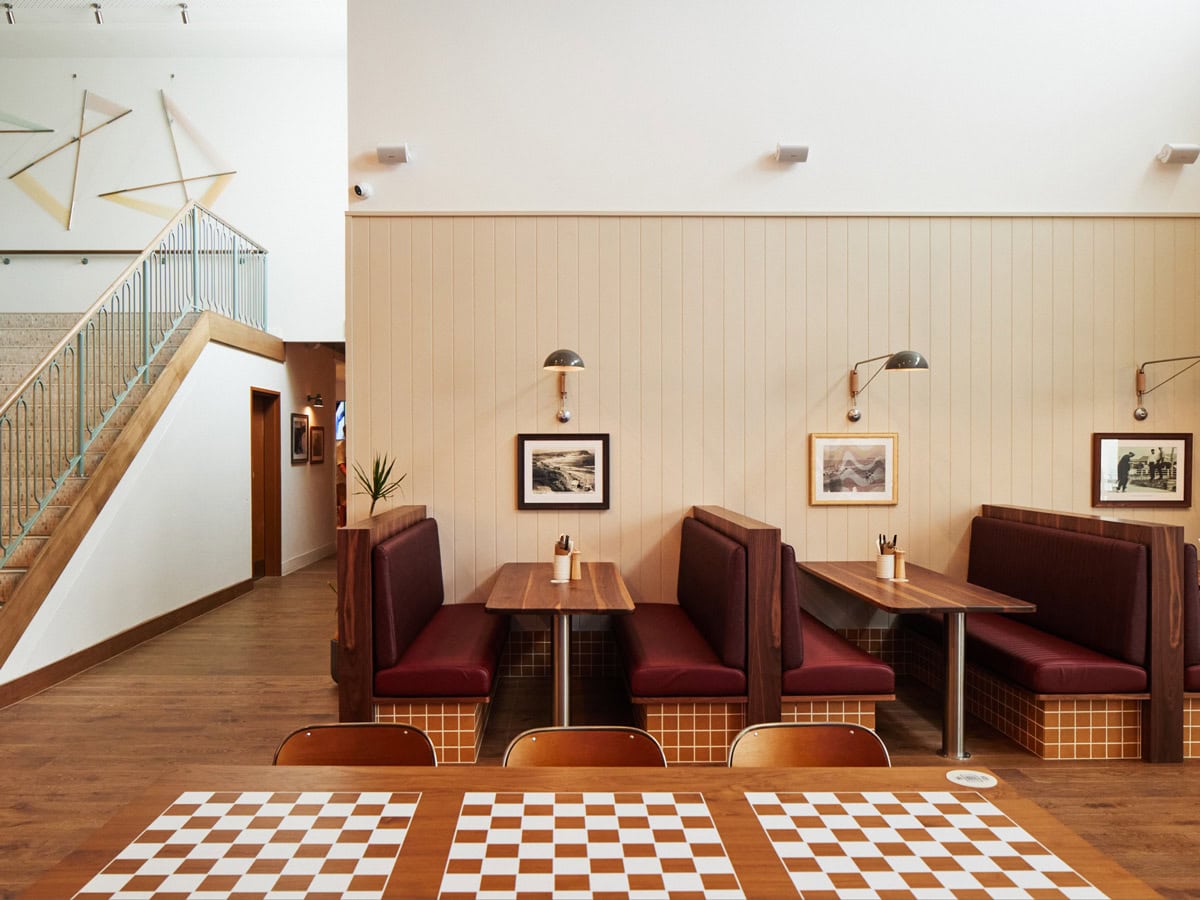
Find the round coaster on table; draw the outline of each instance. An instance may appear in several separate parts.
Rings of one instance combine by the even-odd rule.
[[[962,786],[978,788],[990,788],[998,785],[998,780],[993,776],[987,773],[974,770],[956,769],[946,772],[946,778],[951,782]]]

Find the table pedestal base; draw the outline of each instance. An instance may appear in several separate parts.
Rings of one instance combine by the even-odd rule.
[[[552,627],[553,691],[553,722],[555,726],[568,726],[570,722],[570,658],[571,614],[558,613],[553,616]]]
[[[965,676],[965,612],[948,612],[944,615],[946,660],[945,706],[943,721],[943,742],[940,754],[948,759],[961,760],[969,759],[971,755],[964,747],[965,717],[964,704]]]

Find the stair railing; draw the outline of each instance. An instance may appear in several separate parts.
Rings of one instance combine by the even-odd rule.
[[[87,473],[87,452],[94,439],[138,382],[152,383],[154,357],[187,314],[208,310],[265,331],[267,326],[267,250],[194,201],[185,205],[142,253],[138,255],[57,344],[0,405],[0,563],[1,567],[69,476]]]

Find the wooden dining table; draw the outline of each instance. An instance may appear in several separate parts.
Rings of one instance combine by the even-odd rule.
[[[708,768],[286,767],[195,766],[163,777],[21,895],[32,900],[134,896],[151,900],[187,896],[415,898],[554,896],[680,896],[772,898],[831,896],[862,889],[902,898],[942,889],[946,896],[1013,896],[1017,884],[1034,896],[1147,898],[1159,895],[986,769],[954,770],[945,767],[741,769]]]
[[[965,760],[971,756],[965,747],[965,615],[974,612],[1007,613],[1028,613],[1036,610],[1034,604],[969,583],[955,580],[929,569],[910,563],[906,566],[907,578],[903,581],[876,578],[874,562],[868,561],[839,561],[835,562],[801,562],[797,564],[801,573],[821,581],[890,613],[939,612],[944,614],[946,663],[946,679],[942,755],[954,760]]]
[[[552,563],[505,563],[484,605],[489,612],[516,614],[547,614],[552,617],[553,723],[556,727],[570,725],[570,639],[572,614],[622,614],[634,611],[634,604],[615,562],[585,562],[581,564],[581,579],[562,582],[552,581]]]

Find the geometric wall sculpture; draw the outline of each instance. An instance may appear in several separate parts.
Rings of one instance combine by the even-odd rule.
[[[44,154],[8,177],[50,215],[69,230],[72,224],[78,174],[80,152],[83,139],[129,114],[132,110],[85,90],[81,109],[79,135]],[[33,175],[33,170],[62,151],[73,146],[75,150],[74,164],[71,170],[69,196],[65,203]],[[90,124],[99,118],[98,124]]]

